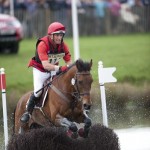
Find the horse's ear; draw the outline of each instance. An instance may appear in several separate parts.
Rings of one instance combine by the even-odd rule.
[[[93,62],[91,58],[90,65],[90,67],[91,69]]]
[[[79,71],[80,65],[79,61],[81,59],[79,59],[77,60],[76,61],[76,66]]]

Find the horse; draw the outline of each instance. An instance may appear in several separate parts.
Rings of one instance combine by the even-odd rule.
[[[35,124],[41,127],[51,126],[62,127],[60,126],[65,127],[70,131],[77,134],[82,133],[83,137],[87,137],[88,135],[89,130],[92,124],[92,121],[88,114],[92,104],[90,93],[93,80],[92,76],[90,72],[92,67],[92,58],[89,63],[82,60],[83,59],[78,59],[69,67],[67,71],[59,74],[53,77],[52,81],[49,82],[47,90],[47,94],[45,102],[43,106],[44,107],[37,108],[35,107],[33,111],[29,121],[26,123],[22,123],[20,120],[21,116],[22,116],[26,109],[26,104],[33,91],[30,91],[23,95],[19,100],[16,106],[14,114],[14,133],[17,134],[24,133],[30,131]],[[79,129],[77,125],[79,124],[82,123],[84,127]]]

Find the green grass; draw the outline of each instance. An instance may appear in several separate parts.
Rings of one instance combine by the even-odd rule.
[[[105,67],[116,67],[117,69],[114,75],[118,80],[119,83],[125,81],[130,82],[136,84],[137,82],[141,84],[144,82],[150,82],[150,33],[146,34],[135,34],[131,35],[109,36],[85,37],[81,37],[79,42],[80,44],[80,57],[86,61],[92,59],[93,61],[92,74],[95,82],[98,82],[97,70],[98,68],[98,61],[103,61]],[[0,67],[4,67],[6,70],[7,88],[13,90],[27,91],[32,89],[32,68],[28,69],[27,66],[29,59],[33,56],[35,52],[35,48],[36,40],[34,39],[26,39],[21,42],[20,47],[20,52],[16,55],[0,54]],[[68,44],[71,50],[72,58],[74,58],[73,53],[74,55],[73,48],[73,40],[70,38],[66,38],[65,40]]]
[[[84,38],[80,40],[81,46],[81,54],[82,58],[86,58],[87,59],[92,58],[94,62],[93,71],[94,78],[97,79],[97,65],[99,60],[103,61],[104,65],[104,67],[111,67],[113,66],[117,68],[116,72],[114,74],[117,78],[119,82],[129,80],[129,82],[134,82],[148,80],[146,81],[150,81],[150,34],[146,34],[142,35],[134,35],[114,36],[96,37],[90,38]]]

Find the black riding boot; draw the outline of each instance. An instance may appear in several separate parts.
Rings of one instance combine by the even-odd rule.
[[[26,111],[22,116],[20,120],[22,121],[20,122],[27,123],[29,121],[30,117],[30,116],[32,113],[37,100],[38,100],[38,97],[35,97],[33,93],[30,97],[29,102],[28,100]]]

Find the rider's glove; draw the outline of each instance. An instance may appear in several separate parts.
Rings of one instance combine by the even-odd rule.
[[[58,75],[63,72],[66,72],[67,71],[69,66],[67,65],[63,66],[60,66],[59,69],[56,74]]]
[[[64,72],[68,70],[68,66],[66,65],[64,66],[60,66],[59,69],[60,72]]]

